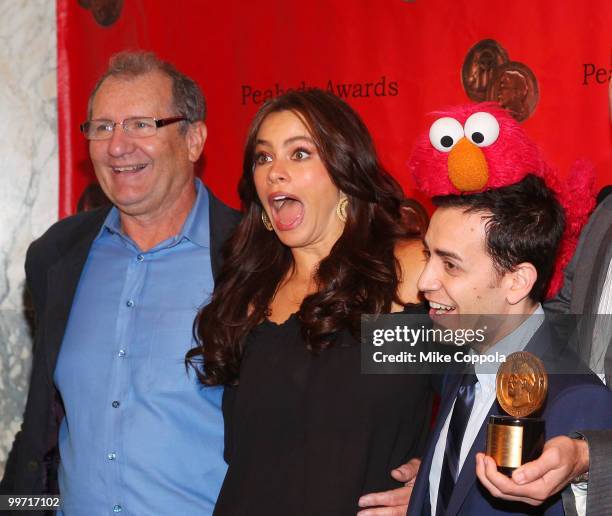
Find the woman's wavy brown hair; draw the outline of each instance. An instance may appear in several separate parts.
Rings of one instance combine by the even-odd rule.
[[[403,195],[401,187],[380,165],[370,134],[361,119],[349,105],[332,94],[316,89],[289,92],[265,103],[256,115],[248,132],[239,189],[244,217],[224,247],[224,264],[218,277],[210,303],[201,309],[194,325],[194,334],[199,345],[187,353],[186,364],[194,368],[200,381],[205,385],[237,384],[245,340],[250,331],[265,319],[278,286],[291,270],[293,265],[291,249],[280,242],[275,233],[266,230],[261,221],[262,206],[256,192],[253,177],[257,134],[264,120],[272,113],[290,111],[297,115],[307,127],[333,183],[348,197],[349,203],[344,231],[327,257],[320,262],[315,278],[318,290],[304,299],[297,314],[307,348],[315,354],[332,345],[339,331],[346,329],[358,336],[361,314],[390,312],[393,301],[397,302],[398,264],[394,255],[395,243],[402,238],[406,238],[406,229],[402,226],[400,209]]]

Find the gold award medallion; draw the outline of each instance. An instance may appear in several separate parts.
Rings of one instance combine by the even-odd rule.
[[[541,360],[534,355],[528,352],[521,351],[510,354],[499,368],[496,378],[496,391],[497,399],[502,409],[511,416],[519,418],[528,416],[541,408],[546,398],[548,386],[548,377]]]

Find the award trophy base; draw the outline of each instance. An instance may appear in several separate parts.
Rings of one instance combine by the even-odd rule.
[[[511,416],[490,416],[487,428],[487,436],[486,455],[491,456],[496,462],[499,472],[511,477],[512,472],[521,465],[537,458],[541,454],[544,443],[544,433],[545,425],[544,420],[536,418],[518,418]]]

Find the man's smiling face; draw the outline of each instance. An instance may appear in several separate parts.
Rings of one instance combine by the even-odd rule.
[[[510,306],[506,298],[506,284],[503,280],[504,276],[499,274],[495,268],[492,258],[486,253],[486,213],[466,213],[463,208],[441,207],[436,210],[432,217],[425,239],[427,264],[418,281],[418,289],[423,292],[431,307],[430,315],[449,314],[504,314],[509,313]]]
[[[123,213],[134,216],[155,215],[168,211],[178,200],[183,198],[185,189],[193,188],[193,164],[198,158],[202,148],[194,149],[189,143],[190,126],[184,134],[178,123],[159,128],[154,135],[143,138],[135,138],[127,134],[117,125],[111,138],[103,140],[93,140],[89,142],[90,156],[98,179],[105,193]],[[95,95],[92,105],[92,119],[105,119],[121,123],[125,118],[138,117],[153,117],[158,119],[177,116],[173,103],[171,79],[163,73],[157,71],[134,77],[109,77],[104,81]]]

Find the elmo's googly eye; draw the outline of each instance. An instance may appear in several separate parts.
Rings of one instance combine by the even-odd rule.
[[[435,121],[430,128],[429,137],[432,144],[436,149],[442,152],[449,152],[456,143],[464,136],[463,127],[455,118],[445,117]]]
[[[494,143],[498,138],[500,129],[499,124],[495,117],[489,113],[485,112],[477,112],[469,117],[466,121],[464,128],[466,137],[479,147],[486,147]]]

